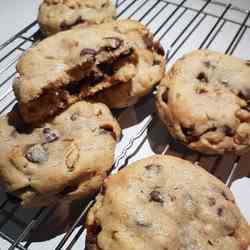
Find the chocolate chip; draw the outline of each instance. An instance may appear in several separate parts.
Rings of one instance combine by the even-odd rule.
[[[250,67],[250,60],[246,60],[246,65]]]
[[[156,59],[154,59],[153,64],[153,66],[160,65],[161,63],[161,61]]]
[[[98,222],[94,221],[94,223],[90,228],[90,230],[91,234],[96,235],[98,235],[102,230],[102,226],[96,223]]]
[[[101,72],[99,74],[100,78],[102,76],[103,78],[103,74],[107,74],[105,75],[112,76],[114,73],[114,69],[112,65],[113,64],[103,63],[99,65],[98,64],[98,68],[104,73],[102,74],[100,74]],[[98,74],[95,76],[98,77]]]
[[[93,62],[95,61],[95,57],[97,53],[94,49],[86,48],[82,50],[80,54],[80,56],[84,56],[86,57],[88,61],[93,61]]]
[[[228,233],[228,236],[233,237],[235,234],[235,229],[231,229],[231,232]]]
[[[57,131],[55,130],[50,129],[52,128],[44,128],[43,130],[44,138],[46,143],[50,143],[55,141],[59,139],[59,135]]]
[[[155,190],[153,191],[149,194],[150,198],[150,201],[152,201],[160,203],[164,203],[164,200],[160,192]]]
[[[28,148],[28,149],[25,155],[26,159],[31,162],[36,163],[40,163],[48,161],[48,151],[44,148],[45,147],[39,144],[37,144]]]
[[[160,166],[162,165],[153,164],[145,166],[145,169],[149,171],[156,172],[154,173],[159,174],[161,170],[162,166]]]
[[[201,82],[208,83],[208,79],[205,73],[203,72],[202,72],[198,74],[197,79]]]
[[[166,88],[166,89],[163,94],[162,96],[162,100],[167,104],[169,99],[168,98],[169,88]]]
[[[69,27],[69,26],[66,22],[64,19],[60,24],[61,31],[62,29],[63,31],[68,29]]]
[[[210,68],[211,66],[211,62],[210,61],[207,61],[203,62],[205,66],[205,67]]]
[[[223,80],[220,82],[226,87],[228,87],[229,83],[227,82],[229,81]]]
[[[234,130],[230,127],[226,125],[223,127],[223,131],[226,136],[230,136],[234,135]]]
[[[154,42],[153,46],[156,52],[161,55],[164,56],[165,54],[165,52],[162,46],[161,46],[159,41],[155,42]]]
[[[209,61],[204,61],[203,64],[204,64],[206,68],[210,69],[210,68],[214,70],[216,67]]]
[[[230,199],[224,191],[220,194],[225,198],[225,200],[229,201]]]
[[[244,100],[246,99],[246,96],[241,92],[243,91],[239,91],[238,93],[238,97]]]
[[[217,211],[218,216],[222,217],[220,216],[222,216],[224,212],[223,208],[218,208]]]
[[[104,39],[108,41],[110,42],[108,43],[110,43],[108,47],[105,47],[109,50],[110,49],[115,50],[113,49],[118,49],[121,45],[122,47],[123,42],[120,38],[114,37],[105,37]]]
[[[208,199],[208,203],[210,207],[214,206],[216,203],[216,199],[213,197],[209,197]]]
[[[79,116],[79,114],[77,113],[73,113],[70,118],[72,121],[76,121]]]
[[[181,126],[181,127],[183,134],[187,136],[188,137],[193,135],[195,128],[194,130],[194,126],[187,127]]]
[[[212,241],[208,240],[208,244],[212,246],[214,245]]]
[[[152,37],[144,36],[143,40],[148,50],[149,48],[151,50],[152,49],[154,44],[153,41]]]

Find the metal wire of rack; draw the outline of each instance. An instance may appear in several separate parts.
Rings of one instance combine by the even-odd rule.
[[[250,34],[250,11],[238,7],[231,4],[226,4],[219,1],[205,0],[196,1],[188,0],[177,1],[171,0],[117,0],[116,5],[118,12],[118,17],[135,19],[141,21],[153,31],[156,39],[160,40],[167,53],[166,57],[170,66],[181,54],[196,48],[208,48],[217,49],[231,55],[236,52],[240,55],[249,56],[250,58],[250,53],[241,53],[238,51],[244,50],[244,46],[239,46],[249,40]],[[6,113],[12,108],[15,103],[15,99],[12,89],[12,82],[16,74],[15,65],[22,54],[36,41],[39,36],[38,22],[34,21],[7,41],[0,45],[0,114]],[[8,250],[19,249],[24,250],[31,249],[32,244],[31,233],[37,230],[44,220],[52,214],[55,208],[35,210],[27,219],[28,223],[23,221],[16,215],[19,210],[22,210],[13,198],[7,196],[0,205],[0,214],[3,214],[3,218],[0,217],[0,237],[10,243]],[[210,158],[207,162],[207,158],[199,154],[178,148],[173,140],[169,140],[157,151],[163,154],[173,154],[190,160],[197,163],[205,164],[207,170],[221,179],[222,179],[229,187],[234,179],[244,176],[250,176],[250,169],[241,167],[250,157],[230,156],[226,159],[220,156]],[[124,145],[120,148],[118,156],[114,165],[111,174],[115,173],[125,166],[133,156],[137,154],[139,150],[145,146],[150,128],[154,127],[158,120],[156,115],[152,111],[145,119],[142,124],[133,135],[126,139]],[[67,231],[63,238],[59,241],[54,249],[71,249],[77,241],[84,231],[84,225],[77,228],[94,202],[92,199],[87,206],[83,207],[82,211]],[[22,231],[14,237],[9,235],[1,229],[12,220],[15,225],[22,225]],[[225,164],[230,165],[222,173]],[[76,231],[72,240],[72,234]],[[6,207],[10,207],[7,212]]]

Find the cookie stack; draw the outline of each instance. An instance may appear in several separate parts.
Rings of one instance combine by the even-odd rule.
[[[114,14],[114,8],[108,0],[95,1],[65,1],[45,0],[40,7],[38,19],[42,30],[46,35],[51,35],[28,50],[22,57],[17,65],[17,77],[14,82],[13,87],[18,103],[18,107],[0,121],[0,179],[3,187],[20,199],[22,206],[29,207],[49,206],[57,202],[65,202],[90,196],[97,192],[113,164],[115,147],[120,138],[121,129],[106,104],[111,108],[121,108],[135,104],[139,98],[148,94],[152,89],[163,77],[165,69],[164,52],[159,43],[153,41],[153,36],[146,27],[135,21],[111,21]]]

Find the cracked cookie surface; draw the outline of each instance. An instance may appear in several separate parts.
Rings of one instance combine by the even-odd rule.
[[[116,17],[116,11],[111,0],[44,0],[39,8],[38,21],[42,31],[46,35],[51,35],[61,31],[64,31],[76,26],[79,25],[83,28],[89,25],[94,24],[98,24],[110,21]]]
[[[174,137],[191,148],[198,151],[209,154],[222,154],[226,152],[233,152],[238,154],[242,154],[249,150],[250,142],[250,111],[249,107],[250,95],[250,70],[249,61],[244,60],[208,50],[199,50],[191,53],[178,60],[173,66],[162,81],[158,90],[156,98],[157,109],[162,121],[166,124],[169,131]]]
[[[25,207],[49,206],[57,202],[70,201],[76,199],[83,198],[95,193],[102,183],[113,163],[115,146],[120,136],[120,128],[117,122],[113,117],[108,108],[103,104],[98,103],[94,104],[82,101],[72,105],[69,109],[58,116],[51,121],[37,128],[31,128],[23,124],[18,111],[13,111],[7,116],[0,119],[0,177],[1,183],[8,193],[9,192],[20,198],[21,204]]]
[[[171,156],[154,156],[134,163],[122,170],[115,176],[108,177],[105,182],[102,193],[98,196],[96,204],[91,209],[87,218],[87,237],[86,250],[150,250],[154,249],[161,250],[192,250],[196,249],[203,250],[246,250],[250,242],[250,228],[237,207],[231,192],[224,184],[201,168],[187,161]]]

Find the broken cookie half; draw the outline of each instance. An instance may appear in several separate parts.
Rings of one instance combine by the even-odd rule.
[[[127,79],[120,79],[119,70],[122,66],[119,62],[125,60],[135,60],[133,50],[133,46],[124,35],[107,29],[103,30],[97,27],[85,29],[78,29],[62,32],[44,40],[30,50],[22,57],[17,66],[18,76],[14,84],[14,91],[19,102],[22,115],[25,121],[29,123],[41,122],[65,109],[70,105],[100,90],[111,86],[125,80],[126,81],[133,76],[126,75]]]
[[[18,76],[14,83],[14,91],[20,105],[21,114],[26,123],[40,123],[57,114],[64,110],[72,104],[80,100],[93,96],[98,92],[119,84],[129,83],[137,78],[139,92],[139,96],[150,91],[159,79],[141,79],[144,72],[149,68],[151,72],[162,72],[154,75],[163,75],[164,69],[164,58],[159,54],[165,54],[158,43],[154,43],[151,33],[142,25],[132,21],[119,21],[119,27],[112,22],[109,24],[98,25],[83,29],[79,28],[59,33],[42,41],[36,46],[32,48],[22,57],[17,66]],[[146,49],[146,53],[141,51]]]

